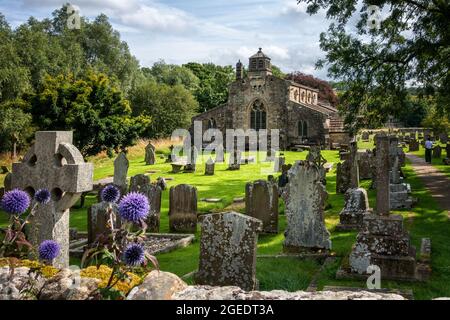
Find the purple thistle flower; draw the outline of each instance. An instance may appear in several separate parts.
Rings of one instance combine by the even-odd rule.
[[[39,189],[35,194],[34,198],[38,203],[42,204],[46,204],[50,201],[51,197],[51,196],[50,192],[46,189]]]
[[[50,240],[44,240],[40,245],[38,250],[40,259],[48,261],[51,261],[55,259],[60,253],[60,246],[56,241]]]
[[[134,267],[142,265],[145,261],[145,254],[143,246],[139,244],[135,243],[134,243],[127,246],[124,252],[123,257],[124,262],[128,265]]]
[[[101,192],[101,197],[102,201],[111,203],[115,203],[119,200],[120,196],[120,191],[116,186],[112,185],[107,185]]]
[[[143,219],[147,216],[150,209],[150,204],[149,206],[148,198],[144,195],[140,193],[135,192],[131,192],[122,198],[119,204],[119,213],[122,219],[132,222],[136,223]]]
[[[6,193],[5,193],[1,201],[1,208],[5,211],[10,214],[23,214],[28,208],[31,202],[30,197],[27,192],[17,189],[15,189]]]

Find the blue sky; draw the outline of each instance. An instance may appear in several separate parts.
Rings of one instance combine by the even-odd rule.
[[[314,64],[323,54],[319,47],[319,34],[326,30],[329,23],[325,18],[323,13],[313,16],[308,16],[305,5],[297,5],[297,0],[168,0],[164,1],[142,0],[73,0],[69,2],[79,7],[81,14],[91,19],[101,13],[107,14],[115,29],[119,31],[123,40],[128,43],[132,52],[139,60],[142,66],[148,66],[161,59],[169,63],[183,64],[190,61],[211,62],[224,65],[229,64],[233,65],[240,59],[247,64],[249,56],[256,52],[260,46],[272,58],[272,62],[287,72],[296,70],[326,78],[326,70],[315,70]],[[9,23],[14,27],[27,20],[31,15],[37,18],[49,17],[54,9],[58,8],[66,1],[54,0],[0,0],[0,10],[6,17]]]

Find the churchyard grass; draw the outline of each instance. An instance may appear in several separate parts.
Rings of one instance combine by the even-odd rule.
[[[450,249],[447,245],[447,239],[450,229],[450,223],[445,213],[441,211],[415,175],[408,164],[404,170],[412,187],[414,197],[419,198],[419,203],[411,210],[399,211],[405,218],[405,222],[411,233],[413,244],[419,249],[421,237],[430,237],[432,241],[432,264],[433,274],[430,281],[423,283],[405,283],[390,281],[382,281],[382,287],[395,288],[413,288],[416,299],[428,299],[433,297],[450,295]],[[232,204],[235,197],[244,197],[245,185],[248,181],[267,178],[267,173],[260,170],[263,165],[242,165],[240,171],[228,171],[226,163],[216,165],[216,174],[212,176],[204,176],[204,164],[198,165],[195,173],[170,173],[172,167],[157,156],[157,165],[145,166],[142,152],[129,155],[130,165],[129,176],[154,170],[159,172],[150,174],[153,182],[158,176],[175,178],[167,181],[169,186],[185,183],[195,185],[198,189],[198,198],[222,198],[221,203],[208,203],[199,201],[198,206],[199,213],[219,212],[232,206],[236,211],[244,212],[243,204]],[[257,262],[257,276],[262,290],[283,289],[291,291],[306,289],[314,274],[319,271],[320,265],[312,260],[301,260],[294,258],[275,258],[258,257]],[[342,258],[348,255],[355,240],[356,232],[338,232],[334,230],[339,221],[339,214],[344,204],[344,196],[335,192],[336,182],[335,166],[327,175],[327,190],[329,194],[326,210],[326,225],[331,234],[333,250],[338,258],[336,262],[330,265],[318,275],[319,290],[327,285],[364,287],[365,282],[357,281],[335,280],[335,273],[340,264]],[[157,256],[162,270],[172,272],[180,276],[186,275],[197,269],[199,257],[199,227],[194,242],[188,247]],[[285,227],[284,204],[280,201],[279,233],[275,235],[260,235],[258,245],[258,255],[275,255],[281,253],[284,238],[283,233]],[[96,202],[96,197],[91,195],[86,198],[85,208],[78,208],[78,203],[71,211],[71,226],[85,232],[87,225],[86,211],[88,207]],[[113,158],[94,159],[96,180],[113,175]],[[161,232],[169,232],[168,209],[168,190],[164,190],[162,198],[161,215]],[[308,152],[285,152],[286,164],[305,158]],[[339,160],[338,151],[323,151],[322,155],[330,162],[337,164]],[[369,190],[368,194],[371,207],[375,205],[375,191]],[[6,214],[0,212],[0,224],[4,226],[7,222]],[[369,189],[370,181],[361,181],[362,187]],[[192,283],[192,276],[184,278],[188,283]],[[75,259],[71,259],[71,263],[80,263]],[[273,162],[267,165],[273,166]]]

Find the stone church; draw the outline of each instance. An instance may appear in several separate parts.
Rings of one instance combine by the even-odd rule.
[[[325,148],[335,147],[339,144],[347,144],[349,139],[348,133],[343,129],[343,122],[338,115],[337,110],[327,102],[318,99],[319,90],[277,77],[272,74],[271,59],[260,50],[249,58],[248,74],[244,77],[244,65],[239,61],[236,66],[236,80],[230,84],[228,101],[224,104],[193,117],[192,121],[202,121],[202,131],[212,128],[217,128],[225,135],[226,129],[266,129],[280,129],[280,140],[279,145],[281,149],[294,149],[298,146],[305,145],[319,145]]]

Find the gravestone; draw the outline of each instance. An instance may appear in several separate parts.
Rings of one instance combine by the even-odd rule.
[[[346,190],[348,190],[349,189],[351,184],[350,177],[351,166],[351,162],[347,159],[342,162],[337,164],[336,169],[336,193],[338,193],[345,194]]]
[[[93,167],[91,163],[85,163],[83,157],[76,147],[72,145],[73,133],[64,131],[37,131],[35,137],[35,142],[24,157],[21,163],[14,163],[12,167],[11,188],[19,188],[33,193],[39,189],[48,189],[51,194],[51,201],[46,205],[37,204],[34,216],[29,218],[30,227],[28,233],[28,239],[36,248],[43,240],[56,240],[61,247],[60,255],[52,262],[55,267],[64,268],[69,266],[69,219],[70,209],[79,198],[82,193],[93,189]]]
[[[169,197],[169,226],[171,232],[184,232],[195,233],[197,228],[197,191],[196,187],[185,184],[179,184],[181,185],[174,186],[170,188]]]
[[[195,283],[200,285],[223,286],[237,286],[247,291],[258,290],[258,282],[256,278],[256,258],[258,234],[262,229],[262,221],[236,212],[226,212],[221,213],[209,214],[202,216],[201,226],[200,249],[200,258],[198,272],[194,275]]]
[[[442,150],[441,146],[438,145],[433,148],[433,158],[441,159],[440,158],[442,157]]]
[[[148,143],[148,144],[145,149],[145,161],[146,165],[153,165],[156,163],[155,148],[152,143]]]
[[[245,191],[246,214],[262,221],[263,225],[263,233],[278,233],[278,189],[276,184],[265,180],[258,180],[256,181],[247,183]]]
[[[364,180],[373,179],[375,176],[375,164],[373,152],[369,151],[371,150],[368,150],[364,151],[358,151],[358,158],[359,178],[360,180]]]
[[[439,137],[441,143],[446,144],[447,144],[447,143],[449,140],[449,135],[448,137],[447,133],[441,133]]]
[[[158,177],[157,180],[156,185],[160,187],[163,191],[167,189],[167,184],[166,179],[165,179],[162,177]]]
[[[120,228],[120,217],[118,212],[118,208],[117,204],[113,203],[102,202],[92,205],[88,210],[88,244],[93,244],[97,240],[99,236],[108,236],[109,232],[107,232],[113,228]],[[113,214],[113,224],[111,227],[110,214],[111,210]]]
[[[359,230],[362,225],[364,215],[371,213],[369,206],[368,198],[366,190],[362,188],[352,188],[347,190],[345,194],[345,205],[343,209],[339,215],[340,220],[340,224],[336,226],[336,230]]]
[[[390,172],[390,209],[394,209],[411,208],[414,202],[410,195],[410,187],[408,183],[403,183],[403,179],[401,176],[399,161],[399,157],[395,157],[394,163]]]
[[[205,164],[205,175],[214,175],[215,167],[215,163],[210,157]]]
[[[416,267],[415,256],[415,250],[411,245],[409,235],[405,230],[403,224],[403,217],[400,215],[391,215],[389,209],[390,205],[389,180],[389,137],[382,135],[377,135],[376,140],[377,149],[376,153],[377,161],[377,187],[376,210],[374,214],[368,214],[364,215],[362,226],[349,258],[351,272],[359,274],[367,275],[367,269],[369,265],[375,265],[380,268],[382,279],[389,279],[410,280],[415,278],[415,271]]]
[[[113,184],[117,186],[120,189],[121,195],[125,195],[127,192],[128,183],[127,182],[127,177],[129,166],[129,162],[124,152],[120,152],[114,162],[114,171]]]
[[[236,148],[234,148],[234,149],[230,155],[229,159],[229,163],[228,170],[238,170],[240,169],[241,159],[241,151]]]
[[[271,162],[275,161],[276,154],[276,150],[274,149],[269,148],[266,153],[266,157],[265,162]]]
[[[352,188],[358,188],[359,186],[359,172],[358,157],[358,153],[357,142],[354,138],[350,143],[349,149],[350,149],[349,161],[350,163],[350,182],[349,187]]]
[[[282,157],[280,156],[275,158],[274,169],[275,172],[282,172],[282,167],[285,163],[285,157]]]
[[[415,140],[416,139],[411,139],[409,143],[409,152],[419,151],[419,141]]]
[[[138,192],[144,194],[148,199],[150,206],[149,214],[146,219],[147,228],[147,232],[152,232],[156,233],[159,232],[160,222],[161,199],[162,193],[161,189],[158,185],[154,185],[150,183],[150,177],[142,174],[139,174],[131,178],[130,188],[130,192]]]
[[[190,151],[190,158],[187,163],[184,167],[184,172],[191,173],[195,172],[198,155],[198,151],[196,147],[195,146],[191,146]],[[189,158],[189,155],[188,156]]]
[[[286,252],[300,252],[304,250],[310,250],[331,249],[331,245],[330,234],[325,226],[324,213],[324,207],[327,196],[326,188],[321,182],[321,174],[319,168],[313,163],[306,161],[298,161],[293,166],[288,173],[289,182],[286,186],[283,195],[285,203],[285,212],[287,223],[285,234],[285,240],[283,245]]]

